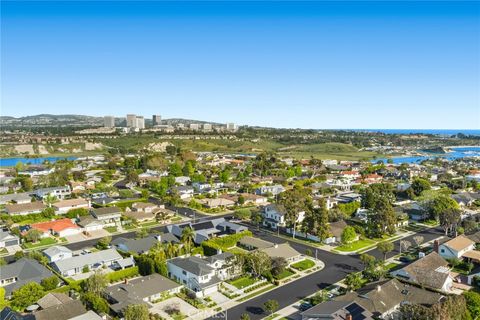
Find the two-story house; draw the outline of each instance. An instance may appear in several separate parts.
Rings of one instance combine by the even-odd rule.
[[[65,186],[45,188],[38,189],[34,191],[35,196],[39,198],[39,199],[43,199],[48,196],[53,196],[57,198],[58,199],[65,199],[65,198],[70,196],[71,194],[71,190],[69,186]]]
[[[231,253],[221,253],[214,256],[203,258],[195,256],[184,258],[175,258],[167,261],[167,265],[169,277],[181,283],[198,297],[203,297],[208,295],[217,291],[218,285],[224,280],[228,279],[232,274],[230,271],[232,267],[228,264],[228,260],[234,257]]]
[[[108,207],[92,209],[91,212],[92,216],[97,220],[101,222],[106,226],[114,226],[120,223],[122,212],[120,208],[113,206],[112,207]]]
[[[284,227],[286,224],[286,216],[287,212],[284,206],[277,204],[272,204],[264,207],[263,214],[262,212],[263,218],[263,225],[270,228],[275,229],[279,227]],[[300,211],[302,212],[298,212],[297,217],[296,223],[300,223],[304,220],[305,216],[305,211]]]

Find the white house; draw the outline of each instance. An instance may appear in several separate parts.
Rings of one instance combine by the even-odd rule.
[[[269,186],[261,186],[260,188],[256,189],[256,194],[257,194],[261,195],[270,193],[275,196],[285,191],[286,189],[281,185],[273,185]]]
[[[52,204],[52,206],[56,211],[57,214],[63,214],[68,212],[69,210],[74,209],[83,208],[87,209],[90,208],[90,201],[85,200],[80,198],[76,199],[72,199],[64,200]]]
[[[50,263],[70,258],[73,256],[73,252],[69,249],[63,246],[53,246],[49,248],[48,248],[43,251],[43,254],[46,256]]]
[[[287,212],[285,208],[281,205],[275,204],[264,206],[264,210],[262,214],[264,219],[263,221],[263,225],[270,228],[275,229],[279,227],[284,227],[286,223],[285,216]],[[302,212],[298,212],[296,223],[300,223],[304,220],[305,216],[305,211],[300,211]]]
[[[195,256],[184,258],[175,258],[167,261],[167,265],[169,277],[181,283],[198,297],[202,297],[207,296],[217,291],[218,284],[229,277],[228,266],[226,261],[233,256],[229,253],[221,253],[221,254],[206,258],[202,258]]]
[[[1,231],[0,229],[0,248],[4,248],[13,246],[18,245],[19,245],[20,240],[18,239],[20,238],[15,235],[14,235],[7,231]]]
[[[175,177],[175,182],[176,184],[184,186],[185,185],[189,182],[190,182],[190,177],[185,176],[181,176],[179,177]]]
[[[58,199],[64,199],[72,194],[69,186],[60,186],[62,187],[57,187],[43,188],[35,190],[34,194],[40,199],[43,199],[48,196],[53,196],[57,198]]]
[[[446,259],[456,258],[461,259],[467,252],[475,250],[475,242],[463,235],[460,235],[455,238],[444,243],[439,246],[439,253],[442,257]]]

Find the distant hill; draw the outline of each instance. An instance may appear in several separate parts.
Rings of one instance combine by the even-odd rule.
[[[0,116],[0,126],[9,127],[42,127],[57,126],[66,127],[70,126],[75,127],[96,127],[104,125],[104,117],[69,114],[60,115],[46,114],[40,114],[38,115],[34,115],[16,118],[11,116]],[[219,123],[187,119],[175,118],[167,119],[162,120],[163,123],[173,125],[181,123],[188,125],[192,123],[200,123],[198,124],[210,123],[213,125],[220,125]],[[115,122],[117,126],[125,126],[125,117],[116,117]],[[148,126],[152,124],[152,118],[145,118],[146,125]]]

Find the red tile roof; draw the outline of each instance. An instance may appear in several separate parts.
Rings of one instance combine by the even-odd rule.
[[[71,219],[66,218],[64,219],[63,219],[52,221],[33,224],[30,226],[33,228],[43,232],[50,232],[50,230],[52,230],[56,232],[60,232],[67,229],[72,228],[80,228],[75,224],[70,220]]]

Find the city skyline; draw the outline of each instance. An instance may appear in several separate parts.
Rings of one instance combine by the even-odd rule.
[[[475,129],[480,127],[479,3],[470,2],[340,2],[271,2],[255,3],[221,2],[208,3],[198,2],[161,3],[157,2],[26,2],[2,1],[2,115],[19,116],[47,113],[55,114],[122,115],[132,112],[147,115],[161,114],[163,118],[183,118],[223,123],[230,122],[271,127],[330,129],[338,128],[445,129]]]

